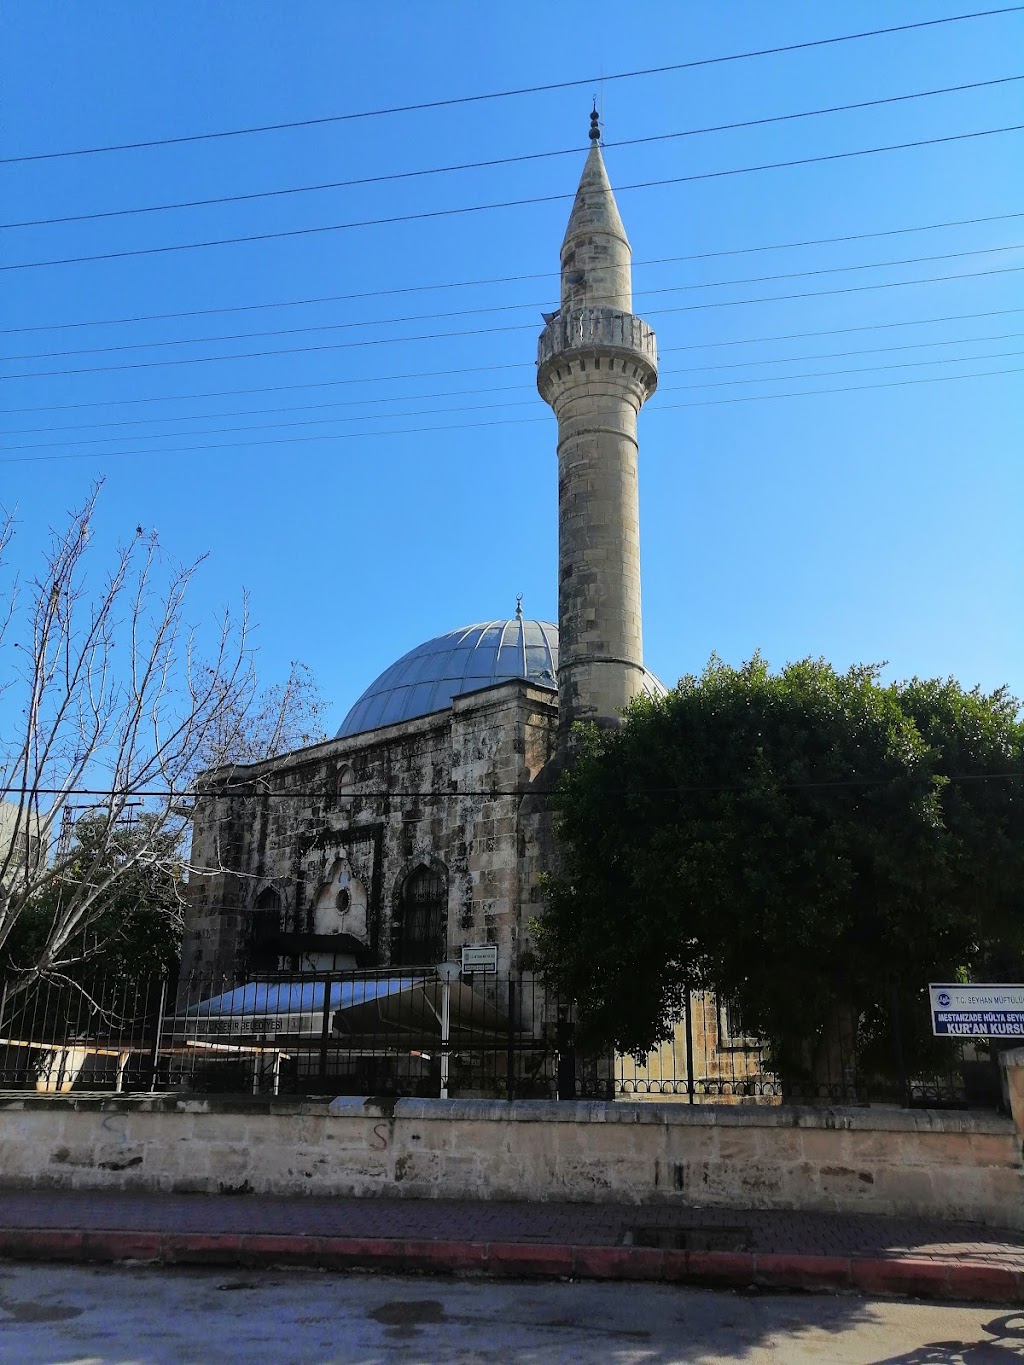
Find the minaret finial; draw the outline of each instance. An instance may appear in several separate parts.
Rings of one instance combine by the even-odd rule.
[[[593,107],[590,117],[590,122],[589,139],[593,142],[599,142],[601,135],[599,124],[599,116],[597,108],[596,96],[595,95]]]
[[[516,620],[523,620],[522,602],[523,598],[523,593],[518,593],[516,600]]]

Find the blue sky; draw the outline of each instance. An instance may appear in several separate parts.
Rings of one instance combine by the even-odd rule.
[[[158,4],[59,4],[7,4],[0,34],[4,157],[315,118],[581,78],[586,86],[426,111],[163,147],[0,166],[3,223],[313,185],[555,150],[571,155],[247,202],[0,231],[3,266],[564,194],[542,204],[187,251],[0,272],[0,316],[6,329],[289,302],[289,306],[124,324],[7,333],[2,381],[0,501],[19,510],[21,567],[31,573],[44,533],[104,475],[97,545],[152,527],[176,559],[210,552],[190,604],[199,623],[249,590],[267,682],[301,659],[319,680],[336,724],[373,676],[418,642],[467,622],[511,615],[521,591],[527,615],[555,619],[556,477],[553,418],[532,387],[539,314],[557,295],[558,247],[584,156],[591,92],[601,102],[607,144],[1024,74],[1024,12],[625,81],[588,78],[962,13],[948,4],[650,4],[624,24],[622,6],[597,2],[565,15],[549,5]],[[1024,217],[781,250],[782,245],[1024,212],[1020,132],[726,177],[714,172],[1024,123],[1024,81],[853,111],[605,150],[613,185],[704,175],[709,177],[618,194],[634,253],[635,308],[658,331],[662,387],[641,418],[641,507],[646,663],[667,682],[701,667],[713,650],[735,663],[759,649],[776,665],[811,653],[837,663],[889,660],[891,675],[940,674],[1024,693],[1021,524]]]

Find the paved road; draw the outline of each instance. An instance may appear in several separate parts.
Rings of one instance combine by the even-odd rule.
[[[832,1363],[862,1365],[998,1364],[1024,1361],[1024,1314],[997,1309],[826,1296],[744,1295],[626,1284],[547,1284],[476,1282],[299,1272],[255,1273],[20,1265],[0,1263],[0,1360],[26,1365],[183,1365],[190,1362],[392,1362],[530,1362],[610,1362],[614,1365],[659,1365],[663,1362]]]

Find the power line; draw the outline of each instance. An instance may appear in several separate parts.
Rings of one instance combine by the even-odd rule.
[[[684,403],[660,405],[654,412],[673,410],[690,407],[733,404],[746,402],[769,401],[809,396],[828,395],[924,384],[933,384],[1013,374],[1024,372],[1024,367],[1016,367],[1008,369],[970,374],[886,381],[875,384],[842,386],[837,388],[809,390],[789,393],[743,396],[722,399],[696,400]]]
[[[861,324],[848,327],[777,335],[715,342],[690,343],[668,347],[659,347],[660,355],[695,349],[719,349],[736,345],[747,345],[858,333],[866,331],[889,330],[902,327],[932,325],[953,321],[981,319],[1024,312],[1024,308],[1012,308],[973,313],[935,316],[928,318],[909,319],[879,323]],[[912,343],[926,345],[941,343]]]
[[[461,368],[348,378],[205,392],[201,393],[149,396],[132,399],[117,399],[95,400],[46,406],[7,408],[5,414],[64,411],[98,407],[123,407],[154,403],[185,401],[241,395],[342,387],[394,382],[401,380],[442,377],[498,371],[533,369],[535,365],[527,360],[501,364],[477,365]]]
[[[433,176],[579,155],[580,147],[568,148],[356,178],[346,180],[151,205],[130,207],[37,219],[0,223],[0,231],[58,225],[254,201],[330,191]],[[999,78],[816,109],[603,143],[606,148],[623,148],[727,131],[731,131],[883,106],[915,100],[1003,85],[1024,80],[1024,75],[1012,75]]]
[[[575,198],[572,192],[468,205],[338,223],[156,246],[85,255],[0,265],[0,271],[8,272],[167,254],[230,245],[248,244],[274,240],[294,239],[334,232],[467,215],[504,209],[567,201]],[[619,192],[667,186],[849,159],[858,157],[944,144],[1020,131],[1024,123],[848,151],[658,179],[619,186]]]
[[[517,384],[442,391],[424,394],[402,394],[371,399],[345,400],[308,404],[167,416],[152,418],[132,418],[105,422],[22,428],[9,428],[0,433],[2,437],[27,434],[47,434],[103,428],[217,419],[229,417],[275,415],[283,413],[306,412],[328,409],[374,406],[390,403],[430,400],[458,396],[473,397],[499,393],[524,392],[524,384]],[[791,363],[806,360],[819,360],[1003,340],[1024,336],[1023,331],[900,344],[893,346],[872,347],[809,355],[769,357],[757,360],[726,362],[713,365],[689,366],[682,370],[660,369],[661,376],[682,373],[695,373]],[[389,413],[389,418],[413,415],[405,413]],[[133,436],[126,438],[95,438],[99,440],[137,439]],[[738,345],[750,342],[737,341],[717,344]],[[192,434],[180,431],[176,435]]]
[[[551,305],[549,298],[525,303],[500,305],[376,319],[319,324],[232,334],[132,342],[94,347],[0,356],[0,363],[203,344],[296,335],[476,316],[507,312],[540,310]],[[663,286],[634,291],[634,298],[771,282],[958,259],[1021,250],[1023,242],[1001,246],[806,270],[751,277]],[[600,303],[606,300],[598,297],[593,302]]]
[[[274,350],[211,356],[192,357],[37,372],[0,374],[0,380],[16,380],[44,377],[64,377],[85,374],[118,372],[281,356],[425,341],[434,341],[532,330],[532,324],[516,324],[391,338],[367,338],[352,342],[320,343],[312,346],[281,348]],[[722,300],[647,310],[651,316],[806,299],[986,277],[1022,271],[1024,266],[1009,266],[957,274],[843,287],[838,289],[734,300]]]
[[[506,98],[591,86],[599,82],[610,82],[672,73],[749,59],[819,48],[846,42],[939,26],[976,19],[1020,12],[1024,6],[1017,5],[893,26],[781,46],[694,60],[656,67],[479,94],[285,122],[133,142],[29,154],[0,159],[0,164],[13,164],[175,145],[317,126],[459,106]]]
[[[153,314],[4,328],[0,328],[0,335],[6,335],[97,326],[107,326],[303,306],[326,303],[359,301],[364,299],[524,282],[556,277],[557,271],[548,270],[536,273],[374,290],[338,295],[323,295],[306,298]],[[632,261],[632,269],[645,267],[827,245],[1020,219],[1024,212],[1014,212],[831,237],[695,253],[680,256]]]
[[[263,446],[286,445],[328,440],[336,442],[402,435],[420,435],[441,431],[458,431],[546,422],[549,416],[531,418],[499,419],[491,421],[376,431],[278,438],[211,444],[159,450],[113,451],[27,456],[0,456],[0,463],[40,462],[115,457],[142,458],[151,456],[178,455]],[[847,386],[834,389],[820,389],[787,394],[754,395],[748,398],[734,398],[659,405],[653,410],[654,414],[679,408],[741,402],[764,401],[793,397],[814,396],[929,383],[934,384],[1024,372],[1024,366],[1002,370],[885,382],[877,384]]]
[[[377,422],[454,413],[490,412],[511,407],[535,407],[538,400],[534,397],[509,402],[422,409],[398,413],[379,413],[347,417],[311,418],[244,426],[236,425],[183,432],[149,433],[147,440],[179,439],[183,437],[270,431],[330,423]],[[1015,357],[1024,354],[1021,350],[975,355],[855,367],[847,369],[748,377],[691,384],[659,385],[658,393],[749,384],[786,383],[794,380],[917,367],[971,363],[986,359]],[[138,441],[138,434],[122,436],[107,436],[60,442],[61,448]],[[43,450],[48,448],[46,442],[5,445],[4,450]],[[340,433],[329,432],[310,438],[316,440],[330,440]],[[91,452],[97,456],[120,453],[116,451]],[[692,371],[683,369],[668,374],[686,374]],[[772,360],[758,363],[777,363]],[[697,367],[711,369],[722,367]]]
[[[665,387],[661,392],[672,392],[685,389],[706,388],[715,388],[746,384],[786,383],[795,380],[918,367],[970,363],[993,358],[1008,358],[1023,355],[1024,351],[1011,351],[959,357],[943,357],[929,360],[896,362],[889,364],[854,367],[846,369],[798,373],[769,376],[757,376],[693,384],[671,385]],[[670,407],[675,405],[658,405]]]
[[[53,405],[7,408],[7,414],[68,411],[99,407],[129,407],[159,403],[248,395],[377,384],[424,378],[433,378],[513,370],[535,369],[533,362],[522,361],[501,364],[477,365],[460,368],[347,378],[280,385],[268,385],[197,393],[164,395],[125,399],[91,400]],[[904,327],[936,325],[953,321],[973,320],[1020,314],[1024,308],[1008,308],[859,325],[854,326],[748,338],[736,338],[724,341],[692,343],[659,348],[661,355],[690,350],[703,350],[887,330]]]
[[[243,785],[239,783],[224,787],[211,786],[185,793],[179,790],[124,788],[80,788],[65,793],[63,789],[37,786],[11,786],[0,791],[1,797],[49,796],[127,798],[180,800],[186,797],[211,800],[266,798],[280,799],[331,800],[338,795],[325,787],[319,790],[272,789],[261,784],[275,775],[272,771],[265,777],[256,776]],[[1024,778],[1024,769],[981,773],[948,773],[928,772],[913,776],[903,773],[895,780],[893,774],[842,778],[806,779],[773,784],[780,789],[863,787],[900,780],[921,782],[930,785],[936,780],[960,783],[1018,780]],[[539,790],[528,788],[479,788],[414,790],[392,789],[346,792],[346,799],[458,800],[468,796],[485,798],[540,797],[555,799],[561,794],[552,789]],[[633,787],[604,791],[609,795],[683,794],[701,792],[746,790],[745,783],[709,784],[702,783]],[[371,731],[345,738],[361,739]],[[318,747],[332,741],[326,740],[308,748]],[[275,760],[269,759],[262,761],[271,765]]]

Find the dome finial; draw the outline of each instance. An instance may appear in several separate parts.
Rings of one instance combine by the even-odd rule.
[[[523,600],[523,593],[518,593],[516,600],[516,620],[523,620],[522,602]]]
[[[590,122],[589,139],[593,142],[599,142],[601,135],[599,124],[599,116],[597,108],[596,96],[595,95],[592,111],[590,117]]]

